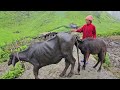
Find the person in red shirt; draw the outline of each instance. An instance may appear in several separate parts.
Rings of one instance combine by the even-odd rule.
[[[83,35],[82,39],[84,39],[88,37],[96,38],[96,28],[92,23],[93,18],[92,15],[88,15],[85,19],[86,20],[86,24],[84,25],[80,28],[76,29],[73,29],[70,31],[74,32],[78,32],[83,33]]]
[[[76,29],[72,29],[71,32],[78,32],[83,33],[82,39],[84,39],[88,37],[91,37],[95,39],[96,37],[96,27],[92,24],[93,18],[93,16],[92,15],[88,15],[85,19],[86,20],[86,24],[84,25],[80,28]],[[83,59],[82,63],[84,61]],[[87,63],[88,63],[88,62],[87,61]]]

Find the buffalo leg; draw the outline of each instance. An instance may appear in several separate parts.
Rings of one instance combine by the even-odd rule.
[[[70,77],[74,74],[74,70],[75,62],[76,61],[74,57],[72,55],[72,58],[68,57],[68,59],[71,65],[71,69],[68,75],[68,77]]]
[[[103,61],[105,58],[105,54],[103,53],[101,53],[100,57],[101,61],[100,68],[99,66],[98,72],[102,71],[101,70],[101,66],[102,68]]]
[[[97,68],[95,67],[99,64],[100,60],[98,60],[98,61],[95,65],[94,67],[93,65],[93,68]]]
[[[38,63],[39,62],[34,61],[33,64],[34,62],[33,67],[34,65],[33,70],[33,71],[35,78],[35,79],[39,79],[38,76],[38,74],[40,67]]]
[[[100,54],[98,54],[98,62],[92,67],[95,68],[96,68],[100,61]]]
[[[84,64],[82,68],[84,71],[86,66],[86,61],[88,61],[89,55],[91,54],[87,53],[85,54],[84,55]]]
[[[82,69],[85,70],[86,64],[86,58],[87,58],[85,54],[84,57],[84,65],[83,63]]]
[[[61,74],[58,76],[63,77],[65,75],[67,70],[70,65],[70,64],[66,58],[65,60],[65,67]]]
[[[35,79],[39,79],[38,76],[38,72],[40,68],[40,66],[38,62],[36,61],[38,60],[32,59],[31,58],[30,62],[33,66],[33,72]]]
[[[101,70],[102,65],[103,61],[102,59],[99,69],[96,71],[100,72]]]
[[[90,56],[90,54],[88,54],[88,57],[87,62]]]
[[[33,72],[35,77],[35,79],[39,79],[38,76],[39,67],[38,66],[34,66],[33,68]]]

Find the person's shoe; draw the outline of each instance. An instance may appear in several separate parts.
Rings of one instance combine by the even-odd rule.
[[[85,63],[88,64],[88,61]]]
[[[88,64],[88,61],[86,61],[86,64]],[[84,60],[80,61],[83,62],[84,62]]]
[[[83,62],[84,62],[84,60],[80,61]]]

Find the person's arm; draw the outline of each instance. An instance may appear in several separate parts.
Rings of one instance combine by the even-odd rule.
[[[93,33],[93,37],[95,40],[96,36],[96,27],[94,25]]]
[[[73,29],[70,31],[75,32],[83,32],[83,27],[85,26],[81,27],[77,29]]]

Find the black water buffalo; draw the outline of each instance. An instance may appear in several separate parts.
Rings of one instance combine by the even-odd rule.
[[[93,68],[95,68],[99,63],[101,60],[101,64],[98,70],[99,72],[101,69],[102,63],[106,62],[105,61],[105,57],[107,50],[106,43],[101,39],[85,38],[87,39],[79,40],[81,39],[78,40],[79,44],[78,47],[81,51],[81,52],[84,56],[84,62],[83,69],[85,69],[86,65],[86,60],[88,60],[90,54],[98,54],[98,58],[99,58],[97,63],[96,64]]]
[[[71,77],[73,75],[75,63],[76,60],[75,59],[73,56],[73,47],[77,41],[76,36],[68,34],[69,33],[59,33],[57,34],[52,38],[45,41],[36,43],[32,45],[27,49],[24,51],[18,53],[12,54],[10,55],[10,59],[8,63],[8,65],[13,64],[14,67],[15,65],[19,60],[21,61],[25,61],[31,63],[33,66],[33,72],[36,80],[37,78],[38,80],[38,72],[41,67],[52,64],[55,64],[61,61],[62,58],[65,58],[65,67],[63,71],[60,75],[61,77],[64,76],[70,64],[71,64],[71,69],[68,75],[68,77]],[[78,73],[80,70],[80,65],[78,62],[79,67],[78,65]],[[79,63],[79,53],[78,55],[78,61]],[[78,52],[78,47],[77,50]]]

